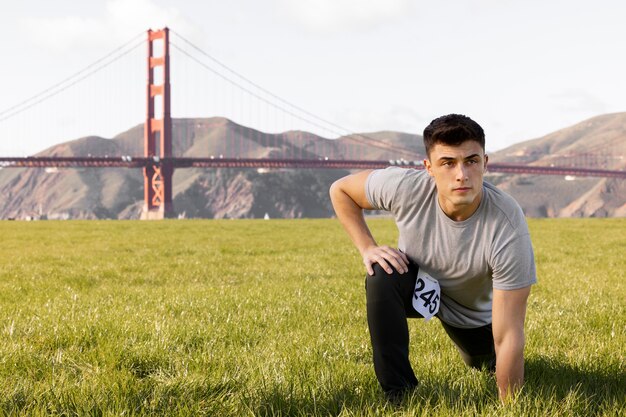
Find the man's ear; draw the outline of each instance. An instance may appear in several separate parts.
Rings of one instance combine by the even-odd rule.
[[[429,160],[424,158],[423,163],[428,173],[432,178],[433,175],[432,170],[432,166]]]
[[[487,170],[488,160],[488,156],[486,153],[484,156],[484,166],[483,170],[485,171]]]

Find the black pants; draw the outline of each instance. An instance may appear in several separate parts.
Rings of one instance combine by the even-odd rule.
[[[416,265],[409,265],[409,273],[401,274],[395,271],[389,275],[378,265],[373,265],[374,275],[366,277],[367,317],[373,351],[374,369],[380,385],[385,392],[392,395],[415,387],[418,383],[409,361],[409,336],[407,317],[416,318],[423,317],[412,308],[412,298],[418,270]],[[495,350],[491,325],[470,329],[456,328],[441,321],[446,332],[456,346],[466,364],[473,367],[495,369]]]

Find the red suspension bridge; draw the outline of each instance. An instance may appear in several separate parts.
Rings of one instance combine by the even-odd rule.
[[[422,169],[423,156],[410,146],[395,145],[369,135],[354,134],[295,105],[266,90],[227,67],[179,35],[186,48],[170,42],[170,30],[147,31],[147,84],[145,92],[146,112],[144,127],[143,155],[114,155],[98,156],[84,155],[60,156],[0,157],[0,168],[85,167],[103,168],[108,167],[139,168],[143,170],[144,184],[144,203],[143,218],[163,218],[173,213],[172,200],[172,178],[175,168],[275,168],[358,169],[379,168],[395,165]],[[231,85],[243,95],[269,108],[280,117],[302,122],[311,127],[341,138],[341,140],[330,140],[302,131],[293,131],[281,134],[270,134],[254,131],[228,137],[206,157],[188,157],[177,155],[173,147],[172,95],[170,77],[170,50],[171,46],[189,62],[212,74],[214,78]],[[562,155],[549,166],[497,163],[490,163],[489,172],[521,174],[587,176],[626,178],[626,171],[609,169],[609,163],[603,154],[590,153],[583,155]],[[0,113],[0,123],[24,112],[70,88],[144,44],[142,39],[98,61],[76,75],[28,100]],[[373,161],[364,157],[366,149],[376,149],[377,154],[387,156]],[[179,142],[194,140],[191,138],[178,138]],[[213,66],[206,65],[206,59],[212,62]],[[258,149],[265,149],[260,155]]]

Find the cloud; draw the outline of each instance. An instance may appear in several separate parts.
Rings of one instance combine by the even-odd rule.
[[[358,108],[351,107],[348,109],[342,109],[335,112],[335,118],[345,123],[344,128],[361,133],[366,132],[372,132],[384,130],[390,130],[399,131],[407,133],[420,134],[429,121],[416,110],[407,106],[399,105],[394,105],[384,109]]]
[[[78,46],[82,47],[90,43],[94,43],[101,44],[106,37],[104,28],[101,22],[97,21],[96,19],[77,16],[69,16],[57,18],[25,18],[20,20],[20,26],[23,31],[25,36],[33,43],[44,48],[49,48],[57,52],[72,49]]]
[[[411,11],[412,5],[411,0],[281,0],[289,16],[295,19],[298,23],[315,32],[327,33],[345,30],[369,30],[404,17]]]
[[[594,95],[584,90],[577,89],[575,90],[567,90],[552,95],[551,98],[556,108],[565,114],[572,114],[595,115],[602,114],[607,112],[607,106],[605,102]]]
[[[156,29],[168,26],[186,35],[196,29],[181,14],[177,8],[157,5],[153,0],[108,0],[105,5],[104,13],[100,16],[92,17],[72,15],[61,17],[34,17],[24,18],[19,21],[19,25],[23,32],[35,45],[58,52],[87,48],[112,48],[150,28]]]

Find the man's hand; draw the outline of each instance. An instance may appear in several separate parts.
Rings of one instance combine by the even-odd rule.
[[[408,267],[409,261],[407,256],[399,250],[388,246],[368,246],[362,253],[363,262],[369,275],[374,275],[372,264],[378,263],[389,275],[393,272],[392,267],[402,274],[408,272]]]
[[[513,290],[500,290],[494,289],[493,294],[492,326],[496,353],[496,376],[500,399],[504,402],[510,399],[523,385],[524,377],[524,346],[525,342],[524,327],[527,301],[530,291],[530,287]]]

